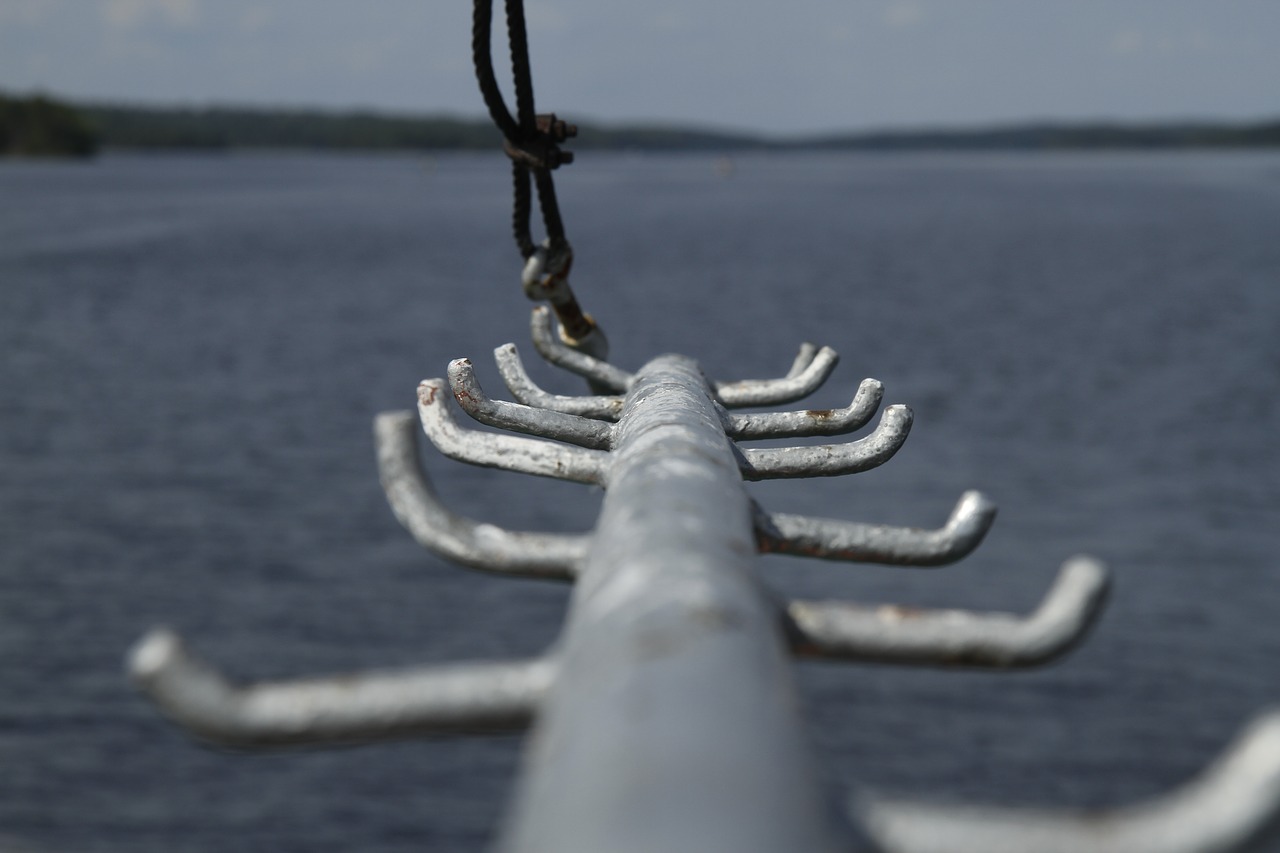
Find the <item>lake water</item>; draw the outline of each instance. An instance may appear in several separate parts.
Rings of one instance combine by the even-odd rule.
[[[1094,553],[1114,570],[1112,601],[1088,643],[1052,668],[995,674],[822,663],[797,668],[814,742],[836,790],[860,785],[915,797],[1020,804],[1101,805],[1150,796],[1190,777],[1254,714],[1280,698],[1280,154],[751,155],[724,178],[710,156],[584,156],[557,182],[577,258],[573,285],[610,335],[616,363],[632,369],[660,351],[686,351],[720,379],[781,375],[801,339],[836,346],[844,361],[812,406],[842,406],[865,375],[885,381],[886,399],[916,409],[912,439],[889,465],[856,477],[750,486],[770,510],[936,527],[965,488],[981,488],[1002,506],[988,541],[963,563],[935,573],[768,557],[765,580],[784,594],[996,610],[1032,609],[1067,556]],[[423,553],[396,524],[378,487],[369,430],[376,411],[412,407],[416,382],[469,355],[490,391],[502,387],[487,353],[511,339],[531,354],[509,223],[509,172],[501,157],[244,156],[107,157],[93,164],[0,163],[0,848],[18,851],[463,851],[485,847],[518,772],[519,738],[442,739],[341,750],[243,756],[200,748],[159,718],[122,676],[125,651],[152,624],[177,627],[196,649],[239,678],[282,677],[431,662],[531,656],[555,639],[568,597],[565,587],[470,574]],[[461,513],[523,529],[589,530],[600,502],[599,491],[448,462],[429,450],[423,457],[446,500]],[[543,387],[577,393],[581,383],[531,363]]]

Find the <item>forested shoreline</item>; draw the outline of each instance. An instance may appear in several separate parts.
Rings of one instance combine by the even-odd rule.
[[[44,96],[12,97],[0,93],[0,157],[89,157],[98,150],[99,138],[84,113],[67,104]]]
[[[579,136],[566,146],[582,150],[844,150],[1131,149],[1280,146],[1280,120],[1268,122],[1229,124],[1198,122],[1146,124],[1094,123],[1040,123],[968,129],[930,129],[837,134],[778,139],[755,134],[673,125],[604,125],[580,121]],[[212,107],[163,109],[146,107],[86,106],[83,111],[100,133],[105,146],[128,148],[303,148],[385,150],[488,150],[500,146],[499,135],[489,120],[442,116],[417,116],[370,112],[336,112]]]
[[[0,95],[0,156],[90,156],[100,149],[218,151],[240,149],[294,149],[388,151],[494,150],[501,146],[497,131],[487,119],[365,111],[333,111],[297,108],[153,106],[66,102],[43,96],[17,97]],[[757,134],[672,125],[613,125],[580,123],[580,134],[567,147],[580,150],[664,150],[668,151],[829,150],[899,151],[930,150],[999,150],[1239,148],[1280,147],[1280,120],[1248,123],[1181,122],[1177,123],[1035,123],[966,129],[923,129],[836,134],[778,139]]]

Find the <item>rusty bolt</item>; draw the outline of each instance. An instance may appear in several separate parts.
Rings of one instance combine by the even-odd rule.
[[[541,114],[536,117],[537,127],[539,131],[550,136],[554,141],[558,143],[577,136],[578,130],[576,125],[569,124],[559,119],[553,114]]]

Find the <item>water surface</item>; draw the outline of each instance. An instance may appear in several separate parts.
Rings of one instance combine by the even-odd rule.
[[[558,181],[576,260],[574,286],[610,334],[617,363],[631,369],[664,350],[690,353],[718,378],[767,377],[785,371],[800,339],[834,345],[844,361],[812,406],[843,406],[866,375],[917,412],[912,438],[892,463],[856,478],[752,485],[771,510],[935,527],[964,489],[981,488],[1002,506],[988,543],[957,567],[927,572],[767,558],[765,579],[784,594],[998,610],[1032,609],[1066,556],[1087,551],[1110,563],[1116,579],[1110,606],[1088,644],[1056,666],[1032,673],[980,673],[811,664],[797,670],[815,743],[836,788],[862,785],[915,797],[1090,806],[1147,796],[1189,778],[1259,708],[1280,703],[1280,559],[1280,155],[1192,154],[753,155],[723,179],[709,156],[586,156]],[[470,355],[486,388],[501,387],[487,354],[498,343],[527,340],[527,310],[507,229],[510,179],[499,156],[310,156],[108,157],[91,164],[0,163],[0,388],[0,838],[13,849],[44,851],[475,851],[490,838],[517,769],[518,738],[446,739],[325,752],[241,755],[196,748],[135,695],[120,672],[124,651],[150,625],[168,624],[241,679],[535,654],[555,638],[568,596],[563,587],[469,574],[423,553],[395,523],[378,488],[369,432],[376,411],[412,407],[415,383]],[[457,511],[523,529],[588,530],[602,497],[592,489],[467,467],[426,453],[423,461]],[[578,382],[531,364],[544,387],[576,393]]]

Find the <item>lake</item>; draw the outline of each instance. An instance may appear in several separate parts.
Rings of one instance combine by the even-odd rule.
[[[797,668],[815,748],[837,790],[859,786],[925,799],[1082,806],[1129,802],[1178,785],[1219,752],[1244,722],[1280,698],[1280,153],[760,154],[735,158],[731,175],[711,155],[584,155],[556,182],[576,257],[573,287],[610,336],[615,363],[632,370],[661,351],[687,352],[720,380],[784,374],[800,340],[835,346],[843,362],[810,406],[845,406],[863,376],[885,382],[885,401],[914,407],[912,438],[890,464],[852,478],[751,484],[750,492],[771,510],[925,527],[940,526],[963,490],[980,488],[1002,507],[986,543],[959,565],[932,572],[766,557],[761,572],[780,595],[1023,612],[1033,609],[1067,556],[1093,553],[1113,569],[1114,593],[1093,635],[1073,654],[1042,671],[1003,673],[807,663]],[[169,624],[235,678],[254,679],[536,654],[556,638],[568,597],[565,587],[471,574],[424,553],[396,523],[379,489],[369,427],[376,412],[413,407],[416,383],[468,355],[491,393],[502,387],[488,353],[503,342],[519,342],[536,380],[559,393],[582,392],[581,382],[533,361],[517,255],[508,233],[510,173],[501,155],[357,156],[352,155],[108,156],[91,163],[0,163],[0,613],[0,846],[16,851],[467,851],[485,847],[518,773],[519,738],[438,739],[340,750],[246,755],[201,748],[165,722],[126,682],[124,654],[151,625]],[[428,448],[423,461],[449,504],[463,514],[525,530],[588,531],[601,502],[598,490],[451,463]]]

